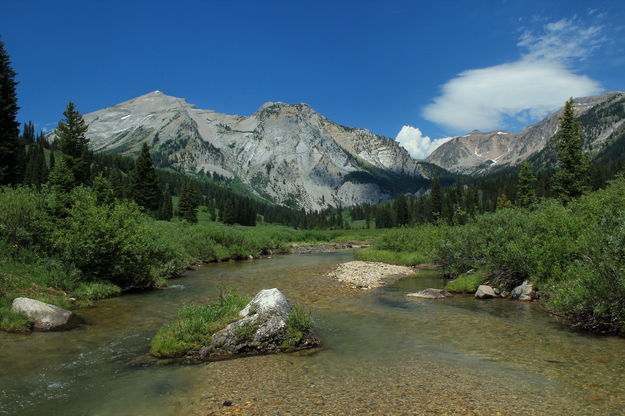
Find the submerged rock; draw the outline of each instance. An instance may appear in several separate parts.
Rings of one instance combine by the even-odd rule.
[[[34,321],[33,325],[34,329],[44,331],[61,330],[72,329],[80,324],[80,319],[72,312],[59,307],[36,300],[28,298],[21,297],[13,300],[12,309],[15,312],[24,314]]]
[[[427,288],[418,292],[412,293],[407,294],[406,296],[413,297],[428,299],[439,299],[447,297],[453,296],[451,293],[442,289]]]
[[[478,299],[486,299],[491,298],[498,297],[497,293],[495,291],[491,286],[485,285],[480,285],[475,293],[475,297]]]
[[[240,319],[230,324],[212,336],[209,344],[200,349],[196,354],[196,358],[203,360],[214,360],[234,357],[238,356],[274,353],[282,351],[293,351],[317,347],[321,343],[310,325],[299,325],[288,317],[296,310],[289,301],[277,288],[261,290],[247,306],[239,312]]]
[[[511,297],[518,300],[525,301],[531,301],[536,297],[536,293],[534,289],[532,284],[526,279],[522,284],[513,289],[511,293]]]

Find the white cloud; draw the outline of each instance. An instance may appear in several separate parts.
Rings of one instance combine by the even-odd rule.
[[[517,46],[525,50],[517,61],[485,68],[466,70],[443,85],[441,95],[423,109],[423,116],[429,120],[445,126],[455,133],[475,129],[490,130],[521,122],[525,124],[538,120],[563,105],[564,101],[570,97],[588,96],[601,92],[601,85],[587,76],[575,74],[571,69],[573,63],[588,57],[604,40],[601,36],[602,26],[594,26],[582,27],[575,19],[563,19],[556,22],[546,24],[538,34],[527,31],[520,36]]]
[[[413,126],[404,125],[397,135],[395,140],[403,147],[404,147],[413,158],[418,159],[424,159],[438,147],[447,141],[451,139],[451,137],[447,138],[443,138],[431,140],[430,137],[423,135],[419,128],[411,127]]]

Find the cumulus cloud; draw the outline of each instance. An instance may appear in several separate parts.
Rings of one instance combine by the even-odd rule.
[[[419,128],[411,127],[413,126],[404,125],[397,135],[395,140],[403,147],[404,147],[413,158],[418,159],[424,159],[438,147],[447,141],[451,139],[451,137],[431,140],[430,137],[423,135]]]
[[[573,19],[563,19],[544,25],[538,33],[526,31],[521,35],[517,45],[523,50],[518,61],[484,68],[464,71],[443,85],[441,95],[423,109],[423,116],[427,119],[442,125],[454,132],[461,132],[474,129],[490,130],[521,122],[525,124],[540,119],[561,106],[567,98],[592,95],[601,92],[601,85],[587,76],[575,74],[571,68],[574,62],[588,58],[603,41],[601,26],[583,26]]]

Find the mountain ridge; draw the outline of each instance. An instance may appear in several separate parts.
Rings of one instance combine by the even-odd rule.
[[[534,157],[549,146],[550,140],[557,131],[562,107],[540,121],[527,127],[519,133],[511,133],[500,130],[484,133],[475,130],[464,136],[455,137],[434,150],[425,160],[435,164],[455,173],[472,175],[486,174],[501,167],[514,166],[524,161]],[[597,96],[574,98],[576,114],[578,118],[582,116],[592,109],[604,104],[614,102],[618,103],[625,98],[625,93],[620,91],[613,91]],[[603,125],[601,131],[585,132],[585,142],[589,148],[601,146],[614,129],[620,126],[616,125]],[[505,132],[500,137],[495,137],[497,132]]]
[[[228,178],[237,178],[249,186],[257,195],[275,202],[313,210],[331,206],[346,206],[361,203],[375,203],[387,201],[400,192],[420,192],[426,189],[433,174],[446,174],[443,170],[429,163],[411,158],[407,151],[391,138],[375,134],[365,129],[343,126],[326,118],[306,103],[290,104],[279,102],[265,102],[250,116],[229,115],[199,108],[182,98],[172,97],[157,90],[83,116],[88,126],[87,134],[94,151],[136,155],[144,142],[150,145],[158,165],[190,173],[215,173]]]

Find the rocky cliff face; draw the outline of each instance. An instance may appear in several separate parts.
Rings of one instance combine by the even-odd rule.
[[[519,134],[513,134],[503,131],[497,131],[486,133],[474,131],[464,136],[457,137],[445,143],[435,150],[426,160],[453,172],[468,174],[478,174],[485,173],[496,167],[515,165],[536,155],[548,146],[551,139],[557,131],[562,108],[543,120],[527,128]],[[584,140],[587,148],[596,150],[600,148],[611,134],[622,125],[625,120],[621,118],[606,118],[598,123],[587,121],[582,120],[585,135]],[[602,107],[623,105],[625,101],[625,94],[621,92],[612,92],[604,95],[574,99],[575,109],[578,117],[586,115],[592,110],[596,111]]]
[[[249,117],[221,114],[213,111],[199,109],[182,99],[168,96],[158,91],[153,92],[114,106],[85,115],[89,129],[87,134],[95,151],[136,155],[144,142],[151,146],[159,164],[194,173],[203,172],[238,178],[248,185],[260,196],[281,203],[299,206],[310,210],[339,205],[345,206],[360,203],[376,203],[388,200],[393,192],[387,184],[397,183],[399,178],[425,187],[431,175],[439,169],[430,164],[414,160],[394,140],[371,133],[367,130],[345,127],[330,121],[305,104],[266,103]]]

